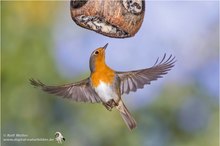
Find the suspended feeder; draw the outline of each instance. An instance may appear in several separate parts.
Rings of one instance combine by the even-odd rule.
[[[70,3],[71,16],[74,22],[78,25],[84,28],[91,30],[109,37],[118,38],[125,38],[134,36],[137,33],[141,26],[144,18],[145,5],[145,1],[141,0],[71,0]]]

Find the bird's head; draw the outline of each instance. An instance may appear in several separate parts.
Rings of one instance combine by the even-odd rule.
[[[57,138],[63,135],[59,132],[56,132],[55,134],[55,138]]]
[[[103,47],[97,48],[97,49],[93,51],[90,57],[90,71],[93,72],[94,72],[96,67],[98,66],[96,65],[102,65],[104,64],[105,66],[105,51],[108,45],[108,43]]]
[[[62,140],[65,141],[65,139],[61,133],[60,132],[56,132],[55,135],[55,139],[58,143],[62,143]]]

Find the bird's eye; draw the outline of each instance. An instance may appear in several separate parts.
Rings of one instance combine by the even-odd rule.
[[[95,55],[98,55],[99,53],[99,51],[95,51]]]

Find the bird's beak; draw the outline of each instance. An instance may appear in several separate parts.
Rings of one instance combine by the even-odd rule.
[[[108,45],[108,43],[103,47],[103,48],[105,51]]]

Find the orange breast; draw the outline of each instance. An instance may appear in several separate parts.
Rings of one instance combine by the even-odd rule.
[[[99,85],[100,81],[101,81],[108,84],[112,84],[114,80],[115,76],[115,74],[113,70],[106,66],[100,66],[95,72],[91,74],[91,81],[93,85],[93,87],[97,87]]]

